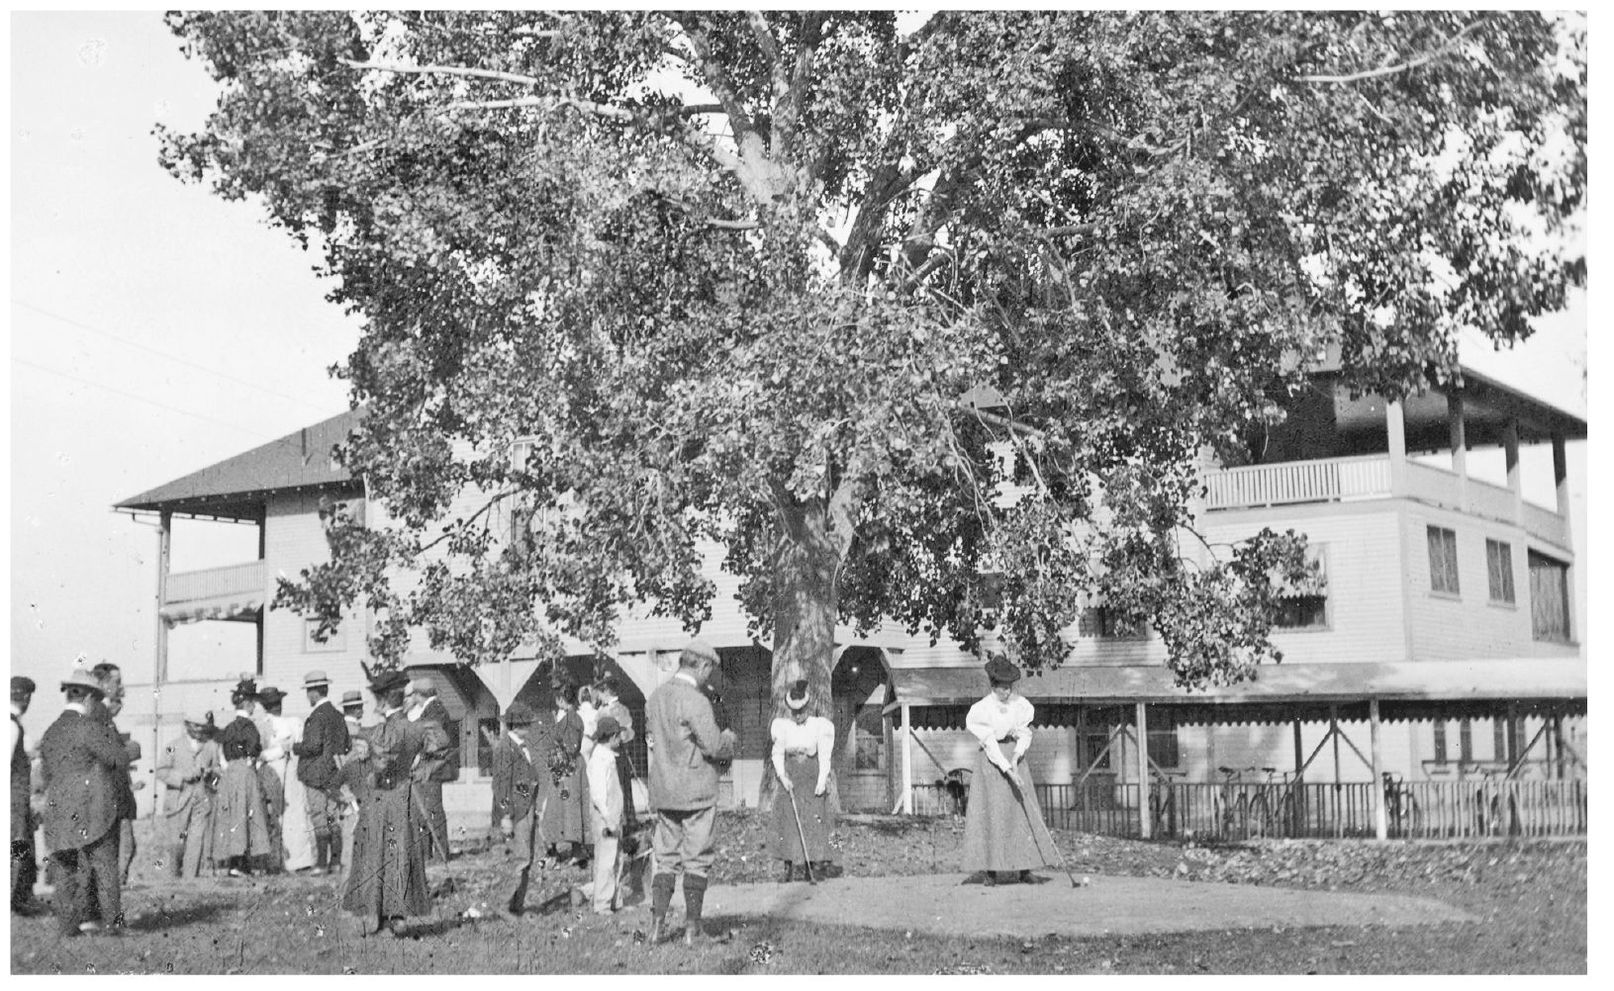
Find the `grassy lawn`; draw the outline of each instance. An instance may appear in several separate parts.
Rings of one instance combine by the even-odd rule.
[[[177,886],[147,878],[154,870],[142,852],[133,889],[125,893],[132,931],[125,939],[57,939],[52,919],[12,919],[13,973],[1019,973],[1379,973],[1585,973],[1587,945],[1587,855],[1585,843],[1419,845],[1305,842],[1201,849],[1069,833],[1056,835],[1076,872],[1351,891],[1392,891],[1439,899],[1472,913],[1480,922],[1393,929],[1380,927],[1278,928],[1074,940],[1027,932],[1022,938],[969,940],[762,919],[708,918],[708,930],[720,935],[694,949],[644,944],[649,914],[641,905],[608,919],[572,912],[563,896],[577,871],[552,871],[528,900],[533,910],[517,921],[496,913],[506,865],[496,851],[466,856],[432,877],[447,890],[436,900],[437,918],[418,921],[410,937],[359,939],[351,921],[337,910],[338,885],[329,879],[204,880]],[[900,897],[903,874],[957,871],[960,822],[861,818],[842,823],[836,838],[847,873],[889,877],[893,897]],[[714,884],[769,880],[777,874],[761,818],[752,812],[723,815]]]

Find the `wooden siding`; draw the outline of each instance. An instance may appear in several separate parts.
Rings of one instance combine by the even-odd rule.
[[[1404,514],[1405,563],[1409,584],[1411,641],[1415,660],[1453,660],[1467,658],[1536,656],[1549,657],[1576,656],[1578,645],[1537,641],[1532,637],[1527,552],[1532,547],[1553,555],[1562,553],[1528,539],[1519,527],[1436,507],[1410,504]],[[1456,534],[1459,593],[1455,596],[1432,592],[1426,533],[1430,525],[1450,529]],[[1513,605],[1494,604],[1489,601],[1487,539],[1510,544],[1516,601]],[[1576,640],[1582,637],[1577,616]]]

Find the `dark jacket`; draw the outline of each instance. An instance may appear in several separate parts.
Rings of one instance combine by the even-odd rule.
[[[542,753],[538,749],[539,740],[529,732],[526,742],[526,753],[507,733],[502,735],[495,746],[493,754],[493,795],[496,815],[501,818],[507,816],[517,823],[533,812],[539,790],[539,775],[545,773]]]
[[[249,717],[238,715],[219,732],[218,741],[222,755],[226,760],[235,761],[258,757],[262,751],[261,737],[255,723]]]
[[[417,771],[417,780],[440,782],[457,781],[459,774],[459,723],[451,719],[446,707],[440,698],[433,697],[424,708],[417,721],[435,723],[442,730],[449,747],[440,755],[422,759]]]
[[[13,713],[11,718],[17,728],[17,739],[11,758],[11,835],[14,842],[32,838],[34,823],[30,802],[32,792],[30,759],[24,748],[24,731],[19,717]]]
[[[43,821],[46,842],[52,850],[60,851],[84,848],[104,837],[119,822],[121,790],[128,788],[129,754],[108,721],[66,709],[46,731],[40,742],[41,772],[45,788],[46,804]]]
[[[647,731],[654,746],[650,761],[650,799],[653,809],[694,810],[716,806],[719,773],[718,762],[732,758],[732,741],[722,737],[709,698],[680,675],[658,688],[648,701],[646,715]]]
[[[305,722],[300,742],[294,744],[293,749],[299,760],[296,778],[306,786],[323,791],[335,788],[338,769],[337,758],[349,751],[351,743],[345,720],[341,712],[325,698],[315,706]]]

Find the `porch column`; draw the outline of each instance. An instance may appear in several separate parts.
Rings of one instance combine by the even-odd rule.
[[[1449,437],[1452,454],[1452,470],[1458,475],[1459,508],[1467,508],[1467,484],[1468,476],[1466,460],[1466,434],[1464,414],[1464,401],[1462,393],[1455,385],[1447,397]]]
[[[1288,824],[1294,833],[1301,832],[1300,826],[1306,821],[1307,813],[1305,807],[1306,791],[1303,777],[1305,762],[1302,724],[1301,720],[1296,719],[1293,724],[1294,765],[1295,769],[1294,788],[1292,794],[1296,797],[1293,806],[1296,821]]]
[[[903,733],[902,766],[902,809],[905,814],[913,814],[912,744],[913,734],[911,722],[911,708],[909,703],[905,702],[901,704],[901,713]]]
[[[170,571],[172,514],[166,510],[160,513],[158,532],[158,573],[156,597],[156,627],[154,669],[152,692],[153,699],[152,758],[152,816],[156,818],[160,804],[156,794],[155,764],[162,747],[162,714],[161,697],[168,667],[168,625],[160,612],[166,600],[166,590]],[[259,618],[258,625],[260,645],[263,619]]]
[[[1337,717],[1337,706],[1330,706],[1330,727],[1329,736],[1332,743],[1334,810],[1335,837],[1340,838],[1343,834],[1343,818],[1341,811],[1343,794],[1342,790],[1339,733]]]
[[[1404,483],[1407,454],[1403,405],[1398,400],[1386,403],[1385,411],[1391,492],[1392,495],[1401,495],[1405,490]]]
[[[1136,752],[1136,767],[1139,790],[1139,804],[1138,809],[1141,839],[1150,839],[1152,834],[1149,804],[1146,703],[1140,702],[1135,704]]]
[[[1382,771],[1380,719],[1380,710],[1378,698],[1369,699],[1370,750],[1372,779],[1370,784],[1369,793],[1376,839],[1380,841],[1387,840],[1387,818],[1381,777]]]
[[[1503,441],[1508,487],[1514,498],[1514,520],[1516,524],[1522,517],[1522,507],[1523,497],[1519,450],[1519,438],[1518,421],[1516,417],[1510,417],[1506,422],[1503,429]]]
[[[1563,521],[1566,539],[1569,535],[1569,523],[1571,516],[1570,495],[1567,477],[1566,437],[1560,432],[1554,432],[1551,438],[1557,510]]]

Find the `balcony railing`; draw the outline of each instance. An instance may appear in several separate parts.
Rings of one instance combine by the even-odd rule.
[[[1391,495],[1389,458],[1383,454],[1353,457],[1313,460],[1232,468],[1212,472],[1207,477],[1207,508],[1215,510],[1384,497]]]
[[[192,571],[171,573],[168,577],[164,605],[178,605],[205,600],[232,598],[262,597],[265,591],[266,561],[258,560],[245,563]]]

